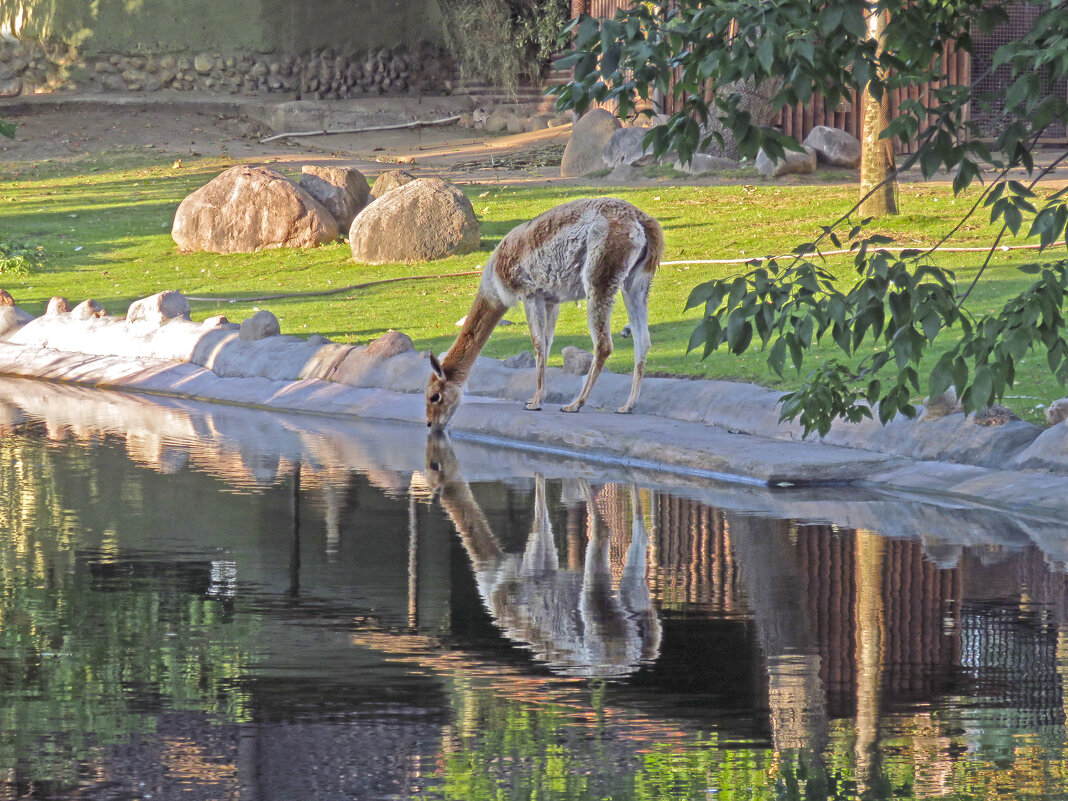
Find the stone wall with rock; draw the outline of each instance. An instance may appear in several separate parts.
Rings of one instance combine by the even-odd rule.
[[[85,55],[75,47],[59,41],[34,42],[0,41],[0,96],[13,96],[41,91],[146,91],[171,90],[223,92],[248,95],[283,93],[307,99],[331,99],[396,93],[445,94],[456,86],[456,65],[441,47],[428,41],[392,47],[373,46],[361,49],[317,48],[301,51],[288,50],[265,54],[249,50],[201,50],[185,52],[140,52]]]

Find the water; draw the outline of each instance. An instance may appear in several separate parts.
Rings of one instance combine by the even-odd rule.
[[[1059,798],[1068,794],[1063,672],[1068,662],[1068,595],[1057,521],[1019,520],[995,511],[893,498],[843,488],[782,492],[670,479],[454,442],[427,442],[415,428],[356,425],[0,380],[0,798],[159,799],[544,799]]]

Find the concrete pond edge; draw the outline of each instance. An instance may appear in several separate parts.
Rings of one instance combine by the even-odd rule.
[[[450,428],[455,437],[723,480],[777,486],[850,484],[916,492],[1061,519],[1068,513],[1068,426],[1063,422],[1046,429],[1012,418],[988,425],[960,412],[896,419],[884,427],[875,422],[835,425],[826,437],[803,440],[798,426],[778,422],[779,392],[755,385],[715,380],[647,378],[634,415],[614,414],[629,391],[630,375],[603,373],[587,408],[571,416],[557,408],[575,395],[583,378],[551,367],[546,411],[526,412],[521,405],[534,392],[534,369],[511,368],[496,359],[479,358],[469,382],[467,395]],[[0,304],[0,375],[286,411],[423,425],[427,361],[404,333],[391,332],[367,345],[338,344],[315,335],[307,339],[279,334],[262,311],[239,326],[220,316],[194,323],[182,293],[169,291],[134,302],[125,317],[109,317],[94,300],[73,308],[56,298],[44,315],[35,318],[11,303]]]

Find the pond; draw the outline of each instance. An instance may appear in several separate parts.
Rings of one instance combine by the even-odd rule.
[[[1061,798],[1068,792],[1064,675],[1068,660],[1068,595],[1057,521],[1019,520],[1000,512],[837,487],[775,490],[659,474],[463,441],[431,440],[414,427],[361,424],[0,380],[0,798],[157,799],[520,799]]]

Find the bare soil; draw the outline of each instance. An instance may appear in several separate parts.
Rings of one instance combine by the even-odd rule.
[[[645,176],[635,172],[621,180],[608,175],[604,178],[560,179],[559,162],[571,130],[570,126],[511,136],[496,136],[453,126],[297,137],[261,141],[276,132],[236,111],[234,103],[215,98],[213,104],[185,93],[156,94],[142,98],[124,96],[124,105],[112,105],[106,96],[87,97],[41,96],[0,102],[0,118],[18,124],[16,139],[0,138],[0,168],[10,173],[46,161],[66,163],[106,156],[145,157],[148,153],[172,159],[227,156],[237,160],[289,164],[343,164],[357,166],[371,181],[382,171],[403,168],[421,175],[436,175],[457,183],[550,183],[594,185],[768,183],[754,174],[689,177]],[[847,183],[858,180],[854,171],[821,170],[811,176],[790,176],[773,182],[810,184]],[[1035,163],[1047,163],[1059,154],[1038,151]],[[916,170],[901,177],[904,183],[923,180]],[[1061,167],[1051,178],[1063,184],[1068,168]],[[418,106],[420,101],[400,97],[395,103]]]
[[[0,138],[0,164],[9,168],[49,162],[75,162],[105,155],[138,157],[154,153],[172,159],[221,156],[270,163],[340,163],[356,165],[371,179],[383,170],[402,168],[422,174],[433,174],[460,182],[558,180],[559,161],[571,127],[509,137],[495,137],[455,126],[287,138],[266,142],[260,141],[275,133],[259,123],[238,114],[207,110],[178,98],[173,102],[120,108],[59,102],[0,107],[0,117],[18,124],[16,139]]]

